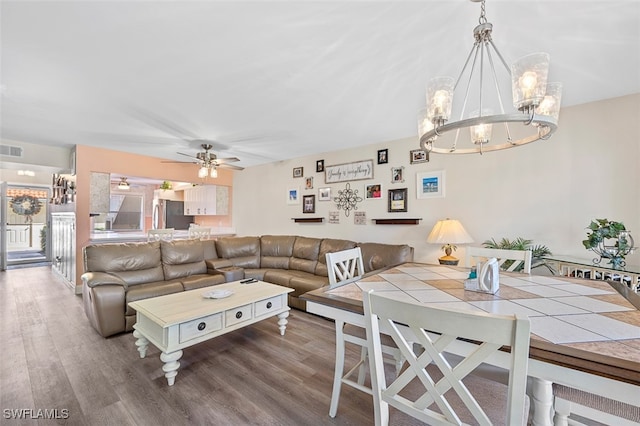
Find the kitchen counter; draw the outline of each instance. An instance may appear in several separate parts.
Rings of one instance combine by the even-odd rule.
[[[147,232],[130,232],[108,231],[95,231],[90,234],[90,243],[126,242],[136,242],[147,241]],[[231,236],[235,235],[235,228],[212,228],[212,238],[223,236]],[[174,239],[188,239],[188,230],[177,230],[174,234]]]

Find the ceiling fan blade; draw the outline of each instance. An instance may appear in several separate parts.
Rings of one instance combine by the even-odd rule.
[[[199,164],[199,162],[195,161],[173,161],[167,160],[165,161],[161,161],[161,163],[173,163],[190,164]]]
[[[190,158],[200,161],[200,159],[199,158],[192,155],[186,154],[179,152],[177,152],[177,154],[189,157]]]
[[[220,163],[224,163],[235,162],[240,161],[240,159],[236,157],[230,157],[228,158],[217,158],[216,161]]]
[[[235,166],[235,165],[220,163],[222,164],[217,164],[216,167],[227,168],[237,170],[244,170],[244,168],[239,166]]]

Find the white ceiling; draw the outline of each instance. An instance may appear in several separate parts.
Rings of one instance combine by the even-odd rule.
[[[166,158],[185,160],[175,152],[197,153],[200,139],[216,140],[215,151],[219,157],[237,156],[245,166],[416,136],[416,113],[425,103],[424,89],[429,78],[439,75],[457,76],[473,43],[473,28],[478,22],[480,5],[467,0],[429,1],[253,1],[127,1],[1,1],[1,127],[3,143],[14,141],[54,145],[92,145]],[[507,62],[539,50],[551,54],[550,80],[564,82],[563,107],[640,92],[640,1],[521,1],[487,0],[486,18],[494,25],[493,39]]]

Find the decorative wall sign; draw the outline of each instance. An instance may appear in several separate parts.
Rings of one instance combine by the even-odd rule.
[[[429,153],[425,150],[421,149],[417,149],[415,150],[411,150],[410,153],[410,164],[413,164],[427,162],[429,161]]]
[[[407,197],[408,191],[406,187],[401,189],[390,189],[388,192],[388,212],[407,212]]]
[[[394,183],[403,183],[404,181],[404,167],[402,166],[400,167],[393,167],[391,168],[392,174],[391,172],[392,178],[391,182]]]
[[[344,209],[347,217],[349,216],[351,210],[357,210],[357,203],[364,201],[358,194],[358,190],[352,190],[349,183],[347,183],[345,189],[338,191],[338,196],[333,198],[336,203],[336,207],[339,209]]]
[[[354,212],[354,224],[357,225],[366,225],[366,212]]]
[[[328,222],[332,224],[339,224],[340,221],[339,216],[339,211],[330,211],[329,214],[329,218]]]
[[[303,197],[303,213],[315,213],[315,195],[306,195],[304,196]]]
[[[292,205],[299,204],[299,188],[295,187],[296,188],[291,188],[287,189],[287,204]]]
[[[336,165],[326,166],[325,171],[325,183],[335,183],[349,181],[368,179],[373,179],[373,160],[364,160],[356,162]]]
[[[416,185],[417,195],[417,199],[434,198],[444,197],[445,195],[444,179],[445,175],[445,170],[440,170],[442,171],[418,173],[416,175],[417,180]]]

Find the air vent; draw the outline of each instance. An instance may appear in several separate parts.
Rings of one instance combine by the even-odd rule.
[[[16,146],[0,145],[0,155],[14,157],[22,157],[23,155],[23,148],[21,147]]]

